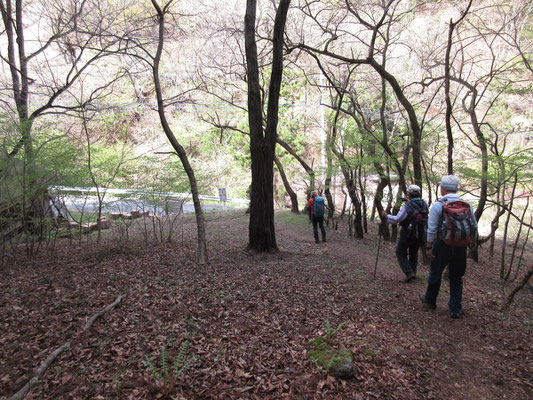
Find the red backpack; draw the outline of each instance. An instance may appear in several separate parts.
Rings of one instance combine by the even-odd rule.
[[[469,203],[461,200],[451,202],[439,200],[442,204],[443,208],[441,218],[440,229],[439,231],[442,235],[438,238],[446,244],[459,247],[463,247],[467,246],[473,242],[476,236],[477,232]]]

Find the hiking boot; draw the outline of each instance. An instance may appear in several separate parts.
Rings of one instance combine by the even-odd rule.
[[[408,283],[412,281],[412,280],[416,278],[417,277],[413,274],[410,274],[406,276],[403,280],[403,282]]]
[[[317,239],[315,239],[315,243],[319,243],[321,242]]]
[[[322,241],[322,242],[326,242],[326,241],[325,237]]]
[[[451,318],[456,319],[462,318],[464,315],[463,311],[461,310],[457,312],[451,312],[450,310],[450,314]]]
[[[431,304],[428,302],[424,293],[419,293],[419,297],[420,301],[424,304],[425,307],[429,309],[434,310],[436,309],[436,305]]]

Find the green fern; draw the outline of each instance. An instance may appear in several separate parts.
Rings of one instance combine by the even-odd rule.
[[[325,320],[326,330],[326,334],[328,339],[332,339],[340,330],[346,323],[347,322],[343,322],[339,324],[336,328],[332,328],[331,324],[328,318]]]
[[[148,356],[145,356],[145,364],[146,364],[156,380],[163,383],[171,381],[176,381],[197,359],[196,355],[189,357],[188,351],[189,347],[189,341],[183,341],[178,352],[171,365],[166,347],[162,346],[160,353],[160,366],[159,368],[152,362]]]
[[[157,381],[161,381],[162,379],[157,367],[154,365],[148,357],[149,356],[145,356],[145,361],[146,365],[147,365]]]
[[[169,374],[169,370],[167,352],[166,347],[163,347],[161,351],[161,374],[163,378],[163,379],[167,378]]]

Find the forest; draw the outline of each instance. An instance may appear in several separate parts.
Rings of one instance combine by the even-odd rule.
[[[533,212],[533,3],[529,0],[90,0],[0,0],[0,344],[0,397],[8,399],[249,399],[411,399],[415,398],[490,399],[533,397],[533,285]],[[447,311],[456,290],[453,264],[445,272],[437,304],[425,304],[435,265],[422,240],[413,276],[406,280],[396,258],[404,227],[391,223],[387,215],[400,217],[415,185],[430,209],[440,204],[446,175],[459,178],[458,193],[469,204],[478,229],[467,249],[466,275],[461,279],[462,318]],[[325,201],[323,243],[318,240],[314,210],[307,203],[314,192]]]

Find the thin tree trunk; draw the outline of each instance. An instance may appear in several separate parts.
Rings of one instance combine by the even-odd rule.
[[[515,296],[528,282],[533,275],[533,265],[532,263],[529,269],[525,274],[523,277],[513,289],[506,298],[505,302],[505,306],[508,307],[511,305]]]
[[[331,129],[329,129],[328,136],[326,143],[326,153],[327,161],[326,176],[324,186],[324,193],[328,203],[328,222],[331,221],[333,222],[333,218],[335,213],[335,207],[331,193],[330,187],[331,185],[333,170],[333,161],[332,157],[333,155],[331,149],[331,144],[329,136],[331,136]]]
[[[339,218],[342,219],[344,215],[346,210],[347,200],[348,196],[346,192],[342,189],[342,193],[344,194],[344,198],[342,210],[340,215]]]
[[[291,200],[291,212],[296,214],[300,214],[298,206],[298,201],[296,193],[292,189],[284,171],[283,165],[281,163],[278,157],[274,155],[274,160],[279,173],[282,179],[285,188]]]
[[[276,140],[278,144],[279,144],[291,155],[299,162],[309,176],[310,180],[309,191],[315,190],[315,178],[316,174],[312,167],[304,160],[299,156],[289,144],[278,137]]]
[[[343,174],[345,178],[345,184],[352,203],[352,208],[355,214],[353,217],[353,221],[354,233],[355,237],[361,239],[364,237],[364,232],[362,218],[362,205],[357,193],[357,189],[355,184],[353,175],[353,171],[349,171],[346,167],[341,165],[341,169]]]
[[[153,71],[153,76],[157,101],[157,106],[161,124],[164,131],[169,141],[176,152],[188,177],[192,195],[196,218],[198,240],[197,251],[197,260],[198,264],[203,265],[208,263],[207,245],[204,216],[199,196],[197,183],[193,169],[189,161],[185,150],[180,144],[174,134],[166,118],[159,72],[159,66],[164,45],[165,21],[165,15],[168,10],[169,3],[162,10],[159,6],[156,0],[151,0],[154,7],[158,14],[159,29],[158,44],[152,67]]]
[[[409,102],[396,78],[387,71],[373,58],[369,58],[369,63],[389,84],[392,88],[398,100],[403,106],[407,113],[410,126],[412,155],[412,161],[415,184],[422,188],[423,184],[422,179],[421,146],[422,129],[418,121],[414,106]]]
[[[335,147],[337,132],[337,124],[344,96],[344,91],[338,95],[338,104],[332,126],[329,146],[331,150],[336,156],[338,158],[341,171],[344,177],[346,187],[352,203],[352,207],[355,212],[353,223],[354,225],[355,236],[358,238],[364,238],[364,233],[362,219],[362,205],[357,193],[357,189],[350,164],[342,152]]]
[[[467,15],[472,4],[472,0],[470,0],[465,10],[456,23],[450,18],[448,33],[448,39],[445,60],[445,89],[446,111],[445,118],[447,138],[448,139],[447,170],[449,175],[453,175],[453,155],[454,141],[452,132],[451,121],[452,113],[453,109],[450,96],[450,86],[451,78],[450,80],[451,62],[451,50],[453,42],[453,33],[456,27]]]
[[[448,143],[447,162],[447,171],[449,175],[453,175],[453,152],[454,142],[451,124],[452,110],[452,105],[450,97],[450,56],[452,44],[453,33],[455,26],[452,20],[450,20],[448,34],[448,40],[445,59],[445,92],[446,110],[445,117],[446,131]]]
[[[381,178],[378,184],[374,198],[374,206],[377,211],[380,220],[380,224],[379,224],[382,236],[384,241],[390,241],[390,231],[389,226],[386,222],[386,217],[381,216],[384,209],[381,203],[382,202],[384,189],[386,187],[390,184],[390,180],[385,175],[380,164],[381,172],[378,170]]]
[[[506,219],[502,243],[502,249],[500,263],[500,277],[505,280],[509,278],[511,271],[512,266],[509,266],[508,270],[509,271],[505,272],[505,260],[506,248],[508,232],[509,223],[514,201],[514,197],[515,191],[517,185],[518,175],[515,171],[515,177],[508,209],[508,215]]]
[[[529,198],[528,196],[526,205],[523,212],[519,226],[518,232],[517,232],[510,259],[509,264],[510,268],[512,268],[514,261],[516,253],[516,251],[520,238],[522,231],[523,224],[521,223],[525,220],[525,216],[528,210],[529,206]],[[516,269],[515,274],[515,280],[519,273],[520,267],[520,262]]]
[[[477,137],[482,158],[481,163],[481,183],[480,192],[478,205],[474,213],[477,221],[479,222],[483,213],[487,199],[488,177],[488,155],[487,142],[485,137],[483,133],[477,120],[477,115],[473,109],[470,113],[472,126]],[[473,94],[471,98],[476,98]]]
[[[366,196],[364,190],[366,186],[363,182],[363,181],[362,177],[364,172],[362,167],[360,164],[358,167],[358,180],[357,178],[361,198],[362,210],[362,218],[364,233],[368,234],[368,215],[367,209]],[[363,151],[361,147],[361,149],[361,160],[362,158],[362,153]]]

